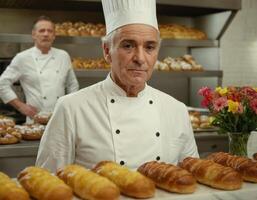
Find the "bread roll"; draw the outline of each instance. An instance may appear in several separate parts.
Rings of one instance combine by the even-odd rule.
[[[114,182],[119,188],[121,192],[125,195],[137,198],[149,198],[154,196],[155,192],[155,186],[153,182],[149,179],[138,172],[129,170],[127,167],[121,166],[114,162],[110,161],[103,161],[99,163],[98,163],[94,169],[92,170]]]
[[[257,162],[255,162],[252,160],[248,158],[240,156],[234,156],[228,153],[220,152],[216,152],[218,153],[214,153],[208,156],[208,160],[209,159],[222,165],[230,167],[234,169],[240,173],[245,181],[253,182],[257,183]]]
[[[106,178],[99,175],[91,171],[89,171],[83,167],[78,165],[69,165],[57,171],[57,176],[60,178],[73,189],[74,193],[83,199],[94,200],[113,200],[118,199],[120,194],[119,190],[115,184],[110,181]]]
[[[167,164],[162,162],[160,163],[156,161],[152,161],[144,164],[139,167],[138,170],[139,172],[153,180],[158,187],[166,190],[171,192],[184,193],[192,193],[195,191],[196,187],[196,181],[192,174],[188,172],[188,171],[176,166],[171,164]]]
[[[198,158],[186,157],[179,165],[183,168],[187,170],[192,173],[198,182],[208,185],[215,188],[226,190],[233,190],[240,189],[242,185],[242,178],[240,174],[234,170],[232,168],[223,166],[214,162],[215,161],[199,159]]]
[[[1,172],[0,173],[0,200],[29,200],[29,196],[27,192],[21,187],[19,186],[5,174]]]
[[[39,200],[71,200],[73,196],[71,188],[68,186],[61,180],[46,170],[38,167],[28,167],[21,171],[18,176],[18,179],[21,184],[27,191],[31,196]]]

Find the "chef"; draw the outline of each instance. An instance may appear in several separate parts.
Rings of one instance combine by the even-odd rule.
[[[151,87],[146,83],[150,78],[157,58],[160,45],[160,39],[156,15],[156,5],[155,0],[102,0],[107,32],[103,40],[103,49],[105,60],[111,64],[111,71],[104,81],[95,84],[70,95],[60,98],[40,143],[36,165],[47,168],[54,172],[60,167],[72,163],[76,163],[91,169],[97,163],[104,160],[111,160],[128,167],[134,169],[146,161],[157,160],[177,164],[177,162],[188,156],[199,157],[186,106],[169,95]]]
[[[77,91],[79,88],[78,83],[73,70],[70,58],[67,52],[52,47],[55,37],[55,30],[54,25],[50,18],[41,15],[34,23],[32,31],[32,37],[34,41],[34,47],[21,52],[15,56],[10,64],[3,73],[0,78],[0,96],[4,103],[8,103],[23,114],[27,116],[27,122],[31,122],[31,118],[39,112],[52,112],[57,100],[57,99],[65,94],[65,89],[69,93]],[[11,87],[14,82],[18,81],[19,80],[25,95],[26,102],[22,102],[17,96]]]

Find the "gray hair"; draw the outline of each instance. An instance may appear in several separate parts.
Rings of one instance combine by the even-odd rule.
[[[107,35],[103,36],[101,39],[102,43],[107,45],[110,49],[110,51],[113,47],[113,44],[114,40],[113,42],[114,37],[117,32],[118,29],[117,29],[113,31]],[[160,32],[158,32],[158,46],[160,49],[161,41],[162,41],[160,36]]]

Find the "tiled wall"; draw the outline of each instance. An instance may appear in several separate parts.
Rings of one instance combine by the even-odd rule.
[[[242,0],[242,10],[239,11],[223,36],[221,40],[220,56],[221,68],[224,72],[223,86],[235,85],[238,86],[249,85],[257,87],[257,0]]]

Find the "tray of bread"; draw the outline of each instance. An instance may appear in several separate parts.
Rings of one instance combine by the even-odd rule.
[[[41,123],[26,124],[20,125],[16,125],[15,120],[11,118],[4,116],[0,116],[0,145],[10,144],[14,144],[18,143],[22,140],[40,140],[43,134],[45,127],[46,126],[42,124],[46,124],[49,119],[44,117],[40,118],[41,119],[38,118]]]
[[[243,193],[245,198],[250,200],[249,195],[255,195],[257,198],[257,162],[248,158],[238,156],[234,156],[228,153],[218,152],[210,155],[204,159],[189,157],[186,158],[177,165],[162,162],[152,161],[144,163],[135,170],[120,165],[112,161],[100,161],[93,169],[87,169],[81,165],[75,164],[67,165],[57,170],[54,174],[45,169],[39,167],[31,166],[25,168],[17,175],[17,179],[13,180],[4,173],[0,172],[0,199],[18,199],[26,200],[30,198],[41,199],[69,200],[74,199],[110,200],[123,199],[146,199],[150,198],[155,199],[207,199],[210,194],[214,194],[218,196],[221,194],[225,195],[233,193],[233,197],[237,194]]]

